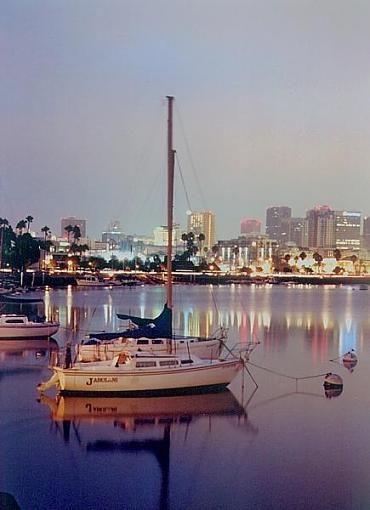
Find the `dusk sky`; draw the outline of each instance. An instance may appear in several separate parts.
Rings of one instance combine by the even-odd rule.
[[[271,205],[290,205],[297,217],[316,204],[328,204],[337,209],[359,210],[370,215],[370,3],[366,1],[336,1],[134,0],[2,0],[0,8],[0,46],[2,66],[0,85],[0,215],[14,222],[31,213],[36,229],[46,225],[59,234],[61,217],[71,215],[87,219],[89,237],[99,236],[111,220],[119,219],[125,233],[151,233],[155,226],[165,223],[166,121],[166,94],[176,96],[174,139],[192,210],[213,210],[217,219],[217,236],[224,239],[238,235],[242,217],[265,219],[265,209]],[[180,178],[177,174],[175,219],[185,226],[185,212],[188,208]]]

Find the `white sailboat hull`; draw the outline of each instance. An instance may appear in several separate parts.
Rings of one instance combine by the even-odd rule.
[[[33,323],[28,323],[24,325],[15,325],[10,324],[4,325],[0,325],[0,339],[18,339],[35,338],[39,338],[50,337],[58,331],[59,327],[59,323]]]
[[[243,362],[237,358],[229,361],[216,361],[194,366],[189,365],[173,368],[166,368],[153,370],[125,368],[99,364],[99,366],[89,363],[88,366],[80,364],[68,369],[54,367],[54,375],[58,377],[58,384],[62,393],[67,394],[128,394],[132,395],[139,394],[151,394],[200,392],[218,390],[227,386],[232,381],[243,366]]]

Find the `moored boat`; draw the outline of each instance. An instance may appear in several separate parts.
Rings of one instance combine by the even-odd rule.
[[[200,393],[219,391],[226,388],[244,366],[244,359],[233,357],[228,359],[202,360],[196,357],[176,356],[171,355],[161,356],[145,353],[132,354],[124,351],[110,361],[104,362],[75,363],[71,368],[53,367],[54,374],[49,381],[39,384],[38,389],[41,393],[56,384],[62,394],[73,395],[114,395],[129,396],[144,395]]]
[[[57,322],[38,320],[29,320],[26,315],[16,314],[2,314],[0,317],[0,339],[9,339],[42,338],[51,336],[58,331],[60,324]]]
[[[77,286],[90,287],[97,287],[106,286],[110,284],[104,281],[99,279],[96,275],[82,275],[78,277],[76,277],[76,282]]]

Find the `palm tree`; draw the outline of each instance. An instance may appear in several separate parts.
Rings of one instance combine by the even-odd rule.
[[[317,264],[320,273],[321,264],[323,260],[322,254],[321,256],[318,252],[316,252],[313,254],[313,258]]]
[[[182,240],[184,244],[184,252],[186,248],[186,244],[188,240],[188,235],[185,233],[183,233],[181,237]]]
[[[202,233],[201,232],[198,236],[198,238],[200,249],[201,254],[203,250],[203,244],[205,240],[205,235]]]
[[[27,221],[25,220],[21,220],[17,223],[16,228],[18,231],[19,235],[22,235],[23,231],[23,229],[25,229],[27,225]]]
[[[1,231],[0,238],[0,270],[2,267],[3,255],[4,237],[5,229],[8,229],[9,227],[9,223],[7,219],[5,218],[0,218],[0,227]]]
[[[68,237],[68,241],[70,244],[70,235],[73,230],[73,228],[71,224],[67,225],[64,229],[67,233]]]
[[[79,243],[78,242],[81,237],[81,233],[80,228],[78,225],[75,225],[72,230],[73,235],[75,242]]]
[[[340,260],[342,255],[341,256],[341,251],[339,249],[335,249],[333,253],[334,256],[337,261],[339,261]]]
[[[41,230],[44,234],[44,241],[46,241],[48,234],[49,236],[50,230],[48,226],[44,226]]]
[[[29,214],[26,218],[27,224],[27,232],[29,232],[30,228],[30,224],[33,222],[34,218],[30,215]]]

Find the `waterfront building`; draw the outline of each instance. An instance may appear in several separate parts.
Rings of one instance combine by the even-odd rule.
[[[205,238],[203,244],[203,248],[207,247],[209,251],[216,242],[215,215],[215,214],[209,211],[204,212],[192,212],[188,215],[187,220],[187,232],[193,232],[196,238],[200,234],[204,234]]]
[[[217,244],[217,255],[224,263],[238,267],[248,266],[249,264],[262,265],[267,261],[269,261],[277,254],[278,246],[278,241],[271,239],[266,235],[260,234],[261,235],[249,236],[240,236],[236,239],[224,240],[219,240]]]
[[[361,238],[361,212],[355,211],[335,211],[335,247],[341,251],[349,250],[356,251],[360,250]]]
[[[77,226],[80,228],[81,236],[82,238],[86,238],[86,221],[85,219],[81,219],[74,217],[64,217],[66,218],[61,218],[61,237],[65,238],[66,239],[68,238],[68,234],[66,230],[64,229],[69,225],[73,226],[71,227]]]
[[[247,235],[260,234],[261,232],[261,221],[257,219],[251,219],[247,218],[249,219],[243,219],[241,222],[240,227],[240,231],[241,235]]]
[[[275,240],[281,245],[285,245],[289,240],[290,227],[291,213],[291,208],[286,206],[275,206],[273,207],[269,207],[266,211],[266,234],[268,238]]]

